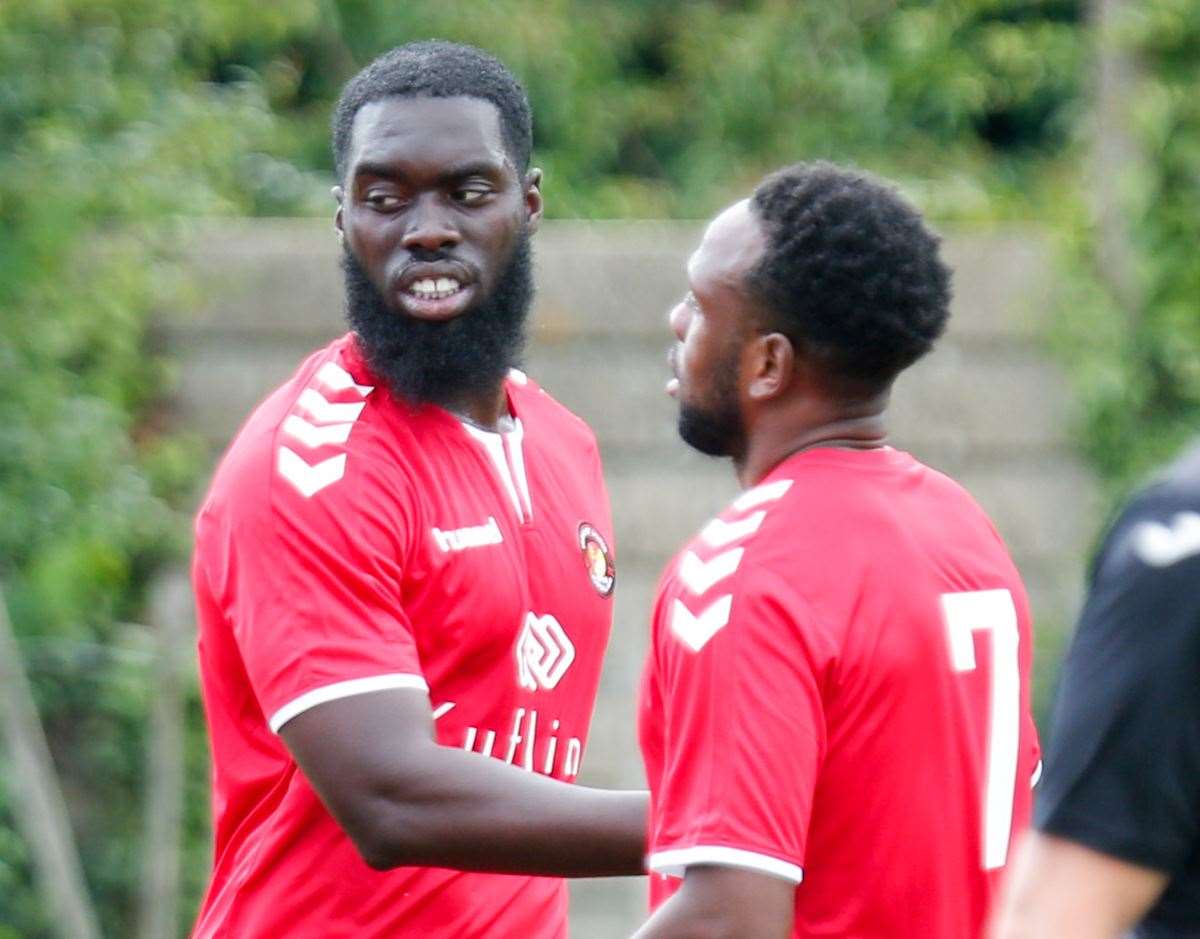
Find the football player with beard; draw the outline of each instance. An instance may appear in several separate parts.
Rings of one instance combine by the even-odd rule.
[[[200,626],[200,669],[213,752],[215,865],[194,936],[515,937],[549,939],[566,936],[566,875],[639,874],[643,865],[646,794],[570,786],[579,772],[611,620],[614,579],[612,522],[596,444],[590,430],[517,369],[532,292],[530,238],[542,216],[541,172],[530,167],[531,123],[525,92],[502,64],[475,48],[423,41],[385,53],[346,84],[334,118],[336,225],[342,244],[350,332],[314,354],[254,412],[225,455],[198,516],[194,574]]]
[[[785,167],[712,221],[688,264],[689,293],[670,312],[672,377],[667,389],[679,402],[678,430],[686,443],[706,454],[728,458],[744,491],[687,543],[660,580],[640,698],[639,731],[651,794],[649,853],[653,914],[636,939],[692,939],[697,936],[748,939],[979,939],[1009,856],[1010,840],[1028,824],[1038,747],[1030,710],[1031,624],[1025,588],[993,524],[962,486],[888,444],[886,410],[894,378],[932,349],[949,315],[950,273],[939,257],[938,240],[915,211],[882,181],[829,163]]]

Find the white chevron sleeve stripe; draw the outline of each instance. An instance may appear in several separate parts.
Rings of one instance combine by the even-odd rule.
[[[312,465],[286,446],[280,446],[278,453],[277,468],[280,475],[290,483],[305,497],[309,498],[316,493],[342,478],[345,472],[347,455],[342,453]]]
[[[329,361],[322,366],[316,376],[317,381],[329,388],[336,391],[343,391],[354,388],[360,396],[365,397],[374,390],[374,386],[359,385],[355,382],[349,372],[335,362]]]
[[[350,423],[315,425],[296,414],[288,416],[281,427],[281,431],[310,449],[329,444],[343,444],[347,442],[354,424]]]
[[[728,594],[719,598],[705,608],[697,617],[679,599],[675,599],[672,610],[671,631],[694,652],[699,652],[717,632],[729,622],[733,595]]]
[[[754,487],[734,500],[733,507],[740,511],[745,511],[779,499],[788,491],[793,483],[792,479],[781,479],[774,482]]]
[[[766,516],[766,511],[758,511],[748,516],[731,522],[727,522],[719,518],[712,519],[700,533],[700,537],[708,544],[713,547],[723,547],[754,534],[761,525]]]
[[[707,562],[703,562],[694,552],[688,551],[681,561],[678,572],[681,581],[690,592],[698,596],[703,594],[717,583],[733,574],[737,569],[744,553],[744,548],[739,547],[716,555]]]
[[[319,392],[312,388],[306,388],[298,398],[297,405],[308,413],[315,422],[322,424],[353,422],[358,418],[365,406],[365,402],[333,403],[329,401]]]

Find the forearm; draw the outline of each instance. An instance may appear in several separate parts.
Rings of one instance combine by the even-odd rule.
[[[658,908],[648,921],[635,933],[632,939],[744,939],[734,923],[723,921],[719,911],[713,911],[717,916],[707,915],[702,911],[669,900]]]
[[[1097,852],[1071,841],[1035,832],[1028,836],[1019,853],[990,935],[990,939],[1118,939],[1141,918],[1165,887],[1166,875]]]
[[[688,868],[681,888],[663,904],[635,935],[632,939],[786,939],[791,935],[793,923],[794,885],[770,876],[729,867],[698,866]]]
[[[417,865],[473,870],[560,876],[638,875],[644,870],[647,793],[638,791],[608,791],[566,784],[473,753],[432,745],[401,774],[374,786],[364,805],[365,819],[343,821],[348,830],[364,832],[356,840],[369,862],[378,867]]]
[[[395,690],[338,699],[303,712],[282,727],[281,734],[305,776],[369,865],[380,869],[402,866],[434,866],[468,870],[558,876],[638,875],[643,871],[648,797],[645,792],[613,792],[571,785],[477,754],[436,743],[427,697],[413,690]]]

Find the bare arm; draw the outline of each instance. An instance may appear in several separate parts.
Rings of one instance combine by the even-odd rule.
[[[1034,832],[1028,836],[1019,853],[991,932],[991,939],[1117,939],[1141,919],[1165,888],[1168,878],[1162,872],[1135,865],[1062,838]]]
[[[633,939],[789,939],[793,925],[795,885],[788,881],[758,872],[729,867],[699,865],[688,868],[681,888],[659,908],[635,935]]]
[[[643,873],[647,795],[643,792],[606,791],[567,784],[506,765],[495,759],[436,744],[427,696],[415,690],[390,690],[354,696],[321,704],[289,720],[279,732],[319,796],[371,866],[380,869],[404,865],[439,866],[466,870],[565,876],[633,875]]]

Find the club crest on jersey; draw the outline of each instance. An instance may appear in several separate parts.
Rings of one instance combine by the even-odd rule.
[[[578,531],[578,541],[588,575],[597,592],[603,597],[609,596],[612,592],[615,582],[615,567],[611,551],[601,534],[591,525],[585,522],[580,525]]]

